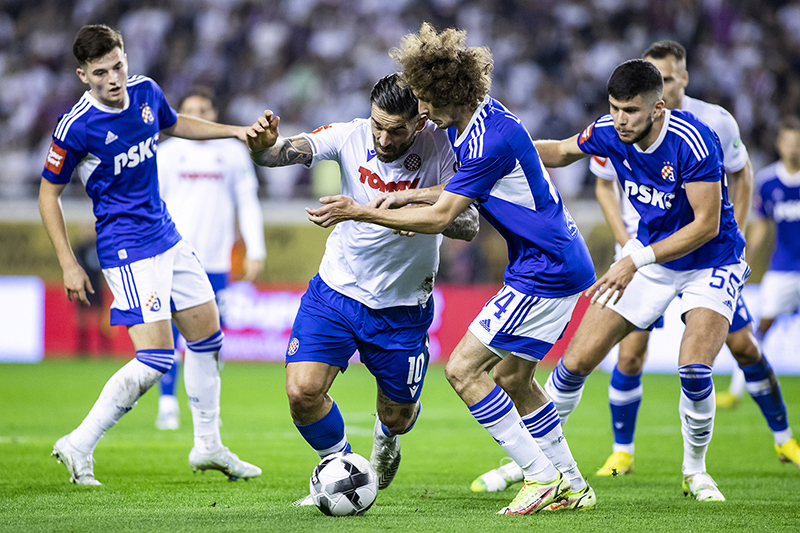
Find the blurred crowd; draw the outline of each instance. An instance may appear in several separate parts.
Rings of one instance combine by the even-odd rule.
[[[605,83],[615,65],[639,54],[654,40],[672,38],[687,46],[690,81],[686,94],[723,105],[736,116],[756,170],[774,158],[773,143],[776,123],[780,116],[800,111],[800,1],[753,0],[664,0],[658,3],[629,0],[85,0],[5,0],[0,3],[0,199],[35,197],[47,147],[59,115],[66,112],[85,91],[74,72],[77,65],[71,52],[73,38],[82,24],[103,22],[122,32],[131,74],[143,74],[156,79],[175,108],[183,92],[198,84],[214,89],[224,122],[250,124],[268,107],[281,116],[281,132],[288,136],[336,121],[369,116],[368,94],[375,81],[396,68],[387,52],[408,32],[418,31],[422,21],[430,21],[439,29],[454,26],[468,30],[468,44],[490,46],[495,59],[493,94],[521,118],[534,138],[564,138],[578,132],[607,109]],[[315,195],[315,175],[297,166],[281,169],[261,169],[262,197],[281,200]],[[566,197],[592,195],[586,165],[578,165],[553,177]],[[71,187],[73,194],[83,194],[79,187]]]

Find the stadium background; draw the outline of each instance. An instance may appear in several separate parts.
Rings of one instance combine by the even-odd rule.
[[[0,276],[5,276],[3,286],[19,287],[11,276],[34,276],[23,280],[35,293],[4,291],[4,337],[40,319],[48,356],[78,354],[75,308],[62,297],[58,263],[39,221],[35,197],[47,146],[58,116],[70,108],[84,90],[74,72],[71,44],[77,29],[85,23],[104,22],[123,32],[131,73],[148,75],[160,83],[172,105],[194,84],[215,89],[223,121],[249,125],[267,107],[282,116],[281,132],[289,135],[335,121],[344,121],[369,114],[368,93],[375,80],[396,68],[386,52],[408,31],[416,31],[424,19],[440,28],[455,26],[467,29],[469,45],[489,45],[495,57],[493,94],[521,117],[534,138],[561,138],[573,135],[606,110],[605,81],[616,63],[638,55],[654,40],[671,37],[685,44],[689,55],[689,95],[723,105],[736,116],[756,171],[777,157],[772,146],[778,118],[799,111],[800,93],[800,2],[687,0],[645,3],[632,0],[561,1],[469,1],[289,0],[266,2],[247,0],[169,1],[49,0],[38,2],[7,0],[0,4]],[[264,290],[300,291],[319,265],[327,232],[306,222],[303,208],[318,196],[338,189],[338,170],[323,165],[312,172],[300,167],[258,169],[267,231],[268,261],[258,285]],[[448,335],[460,335],[474,308],[501,283],[506,257],[503,241],[486,224],[473,244],[445,241],[438,287],[453,297],[446,309],[467,311],[462,317],[441,319]],[[593,182],[585,161],[551,173],[588,242],[598,270],[604,270],[611,261],[612,241],[592,194]],[[76,246],[91,234],[91,206],[77,180],[66,189],[64,202],[71,236]],[[126,334],[112,331],[114,352],[129,355]],[[748,258],[754,268],[753,282],[759,280],[767,258]],[[91,325],[92,349],[97,352],[102,321]],[[266,309],[259,298],[251,301],[252,316]],[[242,327],[246,334],[255,328],[250,322]],[[278,303],[282,316],[292,314]],[[442,343],[446,354],[452,340]]]

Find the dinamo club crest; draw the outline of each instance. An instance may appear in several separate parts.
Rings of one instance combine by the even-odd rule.
[[[671,182],[675,182],[674,170],[673,166],[669,162],[665,162],[661,172],[662,178],[667,181]]]
[[[154,123],[155,118],[152,110],[149,105],[145,103],[141,106],[142,112],[142,119],[145,124],[150,125]]]

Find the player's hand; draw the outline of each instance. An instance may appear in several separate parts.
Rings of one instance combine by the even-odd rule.
[[[274,116],[271,110],[266,110],[262,116],[251,126],[245,130],[246,142],[251,152],[261,152],[275,145],[279,136],[278,127],[280,121],[280,117]]]
[[[66,296],[72,302],[74,297],[82,306],[86,307],[90,306],[87,296],[87,292],[93,294],[95,293],[87,274],[81,266],[76,263],[64,269],[64,283]]]
[[[347,220],[354,220],[358,213],[361,205],[355,202],[352,198],[341,195],[334,195],[320,198],[321,207],[314,209],[310,208],[306,208],[309,220],[318,225],[326,228]]]
[[[395,209],[404,206],[406,203],[398,193],[379,193],[366,205],[369,207],[379,209]]]
[[[258,259],[244,258],[243,263],[243,267],[242,280],[252,283],[262,271],[264,263],[263,259]]]
[[[630,257],[626,256],[615,264],[592,286],[585,291],[584,295],[591,298],[591,304],[597,303],[603,308],[608,302],[615,304],[621,297],[625,289],[632,279],[637,269]]]

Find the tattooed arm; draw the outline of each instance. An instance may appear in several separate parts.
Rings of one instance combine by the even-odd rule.
[[[297,136],[286,138],[280,137],[278,131],[279,117],[275,116],[268,109],[246,132],[246,138],[251,158],[255,164],[262,166],[275,167],[285,166],[293,164],[309,164],[313,158],[312,148],[308,140],[301,136]]]
[[[452,221],[441,233],[448,238],[470,241],[477,235],[479,228],[479,216],[478,211],[474,204],[471,204]]]

